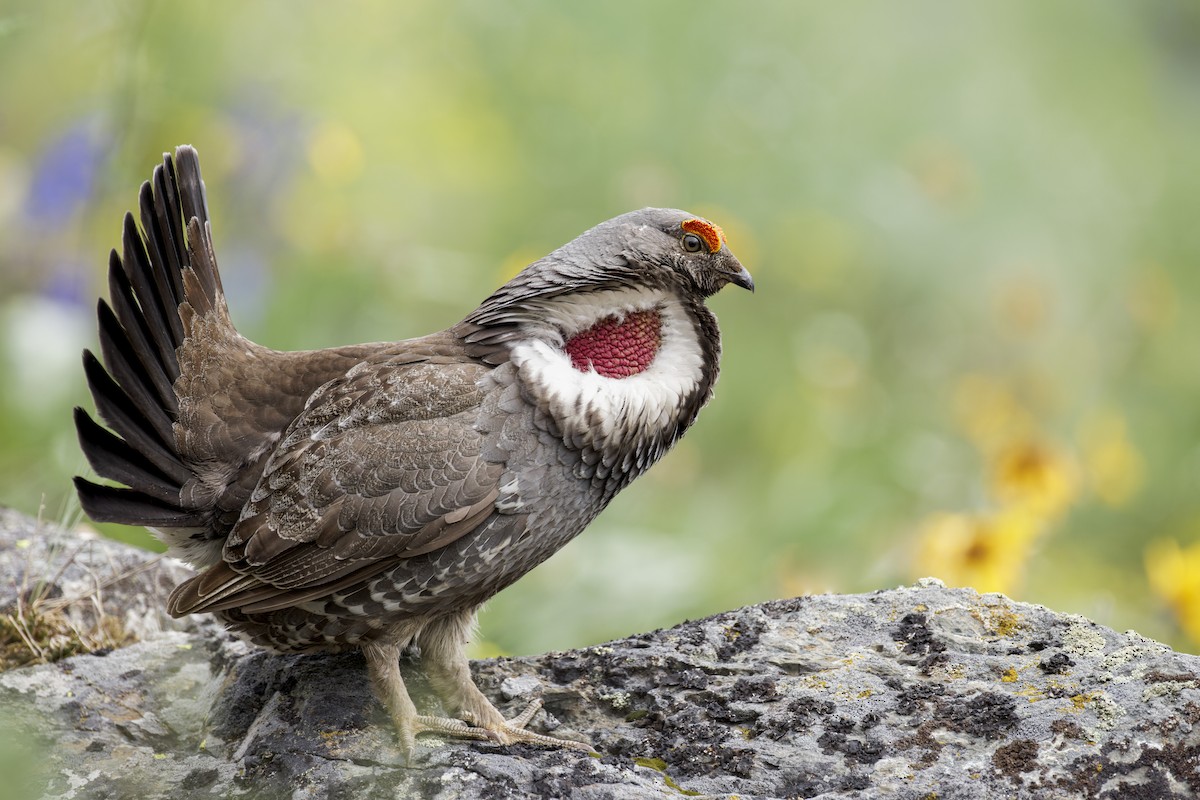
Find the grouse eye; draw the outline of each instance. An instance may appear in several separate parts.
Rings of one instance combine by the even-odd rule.
[[[688,252],[700,252],[703,247],[703,243],[700,237],[694,234],[684,234],[682,238],[683,247]]]

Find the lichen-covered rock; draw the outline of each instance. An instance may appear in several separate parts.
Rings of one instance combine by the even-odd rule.
[[[582,650],[473,664],[480,687],[510,713],[540,695],[549,712],[534,724],[577,733],[594,742],[599,754],[423,738],[411,764],[403,764],[383,710],[372,698],[359,656],[278,656],[247,646],[210,624],[160,632],[135,645],[0,674],[0,728],[28,748],[26,796],[61,798],[337,797],[354,798],[658,798],[685,795],[751,798],[1168,798],[1200,795],[1200,658],[1179,654],[1158,643],[1035,606],[925,581],[916,586],[856,596],[817,596],[772,602]],[[417,670],[407,671],[418,705],[432,703]]]

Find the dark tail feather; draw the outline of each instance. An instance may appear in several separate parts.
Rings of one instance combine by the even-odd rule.
[[[201,313],[223,306],[198,158],[192,147],[178,147],[174,157],[167,153],[139,195],[141,232],[132,214],[125,215],[120,256],[114,249],[109,266],[110,304],[101,300],[98,307],[99,339],[104,365],[90,352],[84,351],[84,370],[99,415],[113,432],[107,431],[79,408],[74,419],[82,449],[96,473],[129,488],[102,486],[77,477],[74,483],[85,510],[93,519],[168,528],[205,527],[206,511],[185,507],[181,491],[194,473],[178,452],[173,427],[180,405],[172,386],[180,373],[177,350],[188,335],[183,313]]]
[[[179,462],[171,439],[161,436],[154,428],[149,416],[132,401],[122,387],[114,380],[90,351],[85,350],[83,360],[88,383],[99,415],[125,442],[163,470],[168,471],[173,463]]]
[[[178,170],[177,177],[183,208],[183,218],[186,222],[191,270],[198,278],[205,297],[215,306],[219,296],[223,296],[223,290],[212,244],[207,202],[197,152],[189,147],[180,147],[176,153]],[[199,229],[193,229],[192,224],[197,224]]]
[[[163,362],[153,342],[153,337],[136,301],[132,286],[122,267],[119,256],[113,250],[110,261],[109,283],[111,307],[125,336],[126,342],[135,353],[151,381],[162,407],[174,417],[178,409],[178,403],[172,384],[178,372],[177,362],[173,360],[167,364]]]
[[[172,394],[171,404],[164,404],[155,387],[155,383],[146,370],[145,366],[108,304],[100,299],[97,312],[100,332],[99,340],[104,361],[108,371],[164,443],[170,443],[173,439],[173,414],[177,405]]]
[[[168,469],[164,470],[122,439],[92,420],[84,410],[77,407],[74,412],[77,430],[85,455],[96,472],[165,501],[177,499],[179,486],[191,476],[191,471],[179,461],[167,462]]]
[[[146,242],[140,234],[132,214],[127,213],[124,222],[121,265],[132,287],[141,315],[146,323],[161,362],[167,369],[172,379],[178,375],[178,362],[174,350],[182,341],[182,336],[176,341],[173,328],[168,321],[168,315],[177,316],[178,303],[169,295],[164,297],[160,290],[162,277],[156,274],[166,269],[161,256],[152,250],[148,251]]]
[[[162,503],[145,494],[135,490],[96,484],[77,476],[73,479],[76,491],[85,512],[95,521],[163,528],[202,527],[207,523],[207,515],[198,511],[183,511],[175,503]]]

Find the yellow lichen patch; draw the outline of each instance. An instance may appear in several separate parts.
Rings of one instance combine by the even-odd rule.
[[[684,789],[666,772],[667,768],[667,763],[663,760],[658,758],[642,757],[638,757],[633,760],[636,765],[648,768],[660,773],[663,777],[664,781],[669,788],[682,795],[689,796],[696,796],[702,793],[697,791]]]
[[[847,702],[869,698],[873,694],[872,690],[868,689],[857,690],[856,687],[842,684],[837,687],[834,692],[834,696],[840,700]]]
[[[1019,616],[1011,611],[1004,610],[993,613],[991,620],[991,628],[995,635],[1002,638],[1010,636],[1020,628],[1021,624]]]
[[[686,232],[694,234],[703,239],[710,252],[714,253],[720,250],[724,243],[724,233],[720,227],[704,219],[690,219],[683,222],[681,227]]]
[[[1012,683],[1018,681],[1018,670],[1014,667],[1010,667],[1001,674],[1001,681],[1007,683]]]
[[[1073,713],[1078,713],[1084,710],[1090,704],[1096,699],[1096,693],[1080,693],[1070,697],[1071,706],[1063,710]]]
[[[1028,685],[1016,691],[1013,694],[1024,697],[1028,702],[1033,703],[1045,699],[1045,693],[1040,689],[1032,685]]]

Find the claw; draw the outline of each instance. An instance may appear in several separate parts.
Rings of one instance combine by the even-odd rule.
[[[526,726],[543,706],[541,699],[537,698],[530,702],[528,706],[518,715],[508,721],[508,726],[513,728],[522,729]]]
[[[556,747],[594,752],[594,748],[590,744],[528,731],[525,727],[542,707],[542,700],[533,700],[520,714],[495,726],[474,726],[457,719],[431,716],[418,716],[414,718],[413,737],[424,733],[494,742],[505,745],[523,742],[550,747]]]

